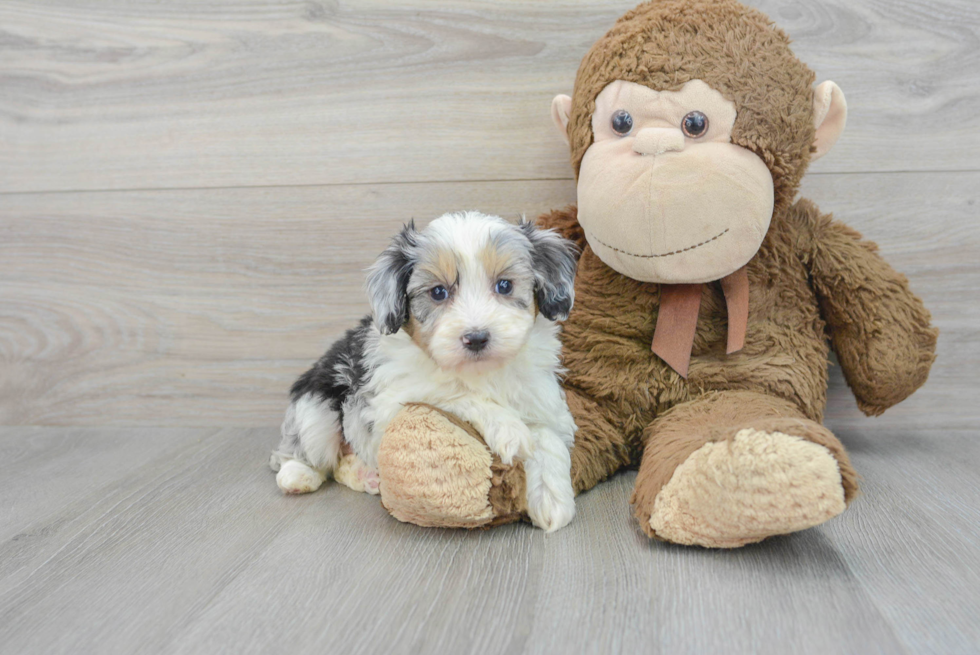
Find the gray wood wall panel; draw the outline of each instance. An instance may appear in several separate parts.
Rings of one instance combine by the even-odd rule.
[[[13,2],[0,3],[5,55],[0,60],[0,191],[15,191],[239,186],[418,181],[569,178],[567,154],[548,120],[551,96],[570,91],[578,63],[588,47],[632,2],[539,2],[505,3],[437,1],[289,2],[270,4],[256,0],[233,2]],[[836,79],[851,100],[850,128],[833,155],[817,166],[821,172],[979,169],[980,119],[975,111],[980,83],[979,6],[971,0],[813,0],[766,0],[755,2],[794,37],[796,52],[824,79]]]
[[[0,258],[0,424],[268,425],[277,422],[291,380],[367,310],[362,273],[402,224],[413,217],[425,222],[451,208],[478,208],[514,217],[521,211],[531,216],[574,199],[573,187],[566,181],[527,183],[360,185],[338,187],[22,195],[5,196]]]
[[[522,212],[530,216],[574,202],[574,186],[569,180],[480,183],[396,184],[278,188],[22,194],[1,196],[4,208],[0,257],[0,424],[105,425],[270,425],[278,422],[289,383],[366,310],[362,272],[402,223],[412,217],[424,222],[449,209],[476,208],[512,217]],[[928,386],[880,420],[931,422],[932,412],[942,409],[951,427],[969,425],[979,414],[971,399],[980,358],[977,340],[980,306],[972,301],[980,284],[980,242],[975,203],[980,173],[814,174],[804,184],[803,193],[880,244],[884,255],[911,279],[913,288],[924,297],[942,331],[938,360]],[[837,376],[833,391],[832,412],[859,421],[857,410]]]

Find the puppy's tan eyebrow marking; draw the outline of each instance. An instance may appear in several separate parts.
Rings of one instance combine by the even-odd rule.
[[[526,252],[520,241],[523,237],[517,233],[509,230],[499,232],[488,237],[487,241],[479,253],[479,258],[485,270],[491,276],[498,277],[520,266],[519,254]]]
[[[513,258],[510,253],[503,251],[494,243],[490,241],[485,247],[480,250],[478,257],[485,271],[492,276],[499,275],[502,270],[505,270],[513,264]]]
[[[507,268],[497,272],[493,275],[493,281],[495,282],[502,279],[506,279],[512,282],[516,282],[522,278],[525,277],[523,272],[518,266],[510,266]]]
[[[424,253],[422,261],[418,264],[418,269],[432,277],[434,281],[437,280],[447,285],[457,285],[459,278],[459,273],[456,252],[446,247],[439,247],[433,252]]]

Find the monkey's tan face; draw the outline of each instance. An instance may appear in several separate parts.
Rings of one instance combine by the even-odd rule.
[[[638,84],[622,81],[612,82],[598,95],[592,121],[594,140],[582,159],[578,182],[578,217],[592,248],[602,261],[622,274],[641,281],[664,283],[696,283],[720,279],[745,265],[758,250],[768,229],[773,210],[774,192],[772,177],[762,160],[753,153],[730,142],[736,115],[735,105],[705,83],[694,79],[677,92],[658,92]]]

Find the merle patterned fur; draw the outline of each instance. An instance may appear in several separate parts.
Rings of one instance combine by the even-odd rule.
[[[329,401],[330,408],[343,418],[343,404],[346,398],[356,393],[363,383],[366,372],[364,361],[364,344],[372,323],[372,317],[369,315],[362,318],[358,326],[347,331],[344,336],[334,343],[326,353],[306,372],[300,376],[292,386],[290,392],[293,402],[310,392],[320,399]]]
[[[550,320],[567,320],[574,300],[574,279],[576,274],[578,249],[571,241],[561,238],[549,231],[538,230],[534,223],[522,219],[518,226],[532,245],[532,258],[535,275],[535,294],[539,311]]]

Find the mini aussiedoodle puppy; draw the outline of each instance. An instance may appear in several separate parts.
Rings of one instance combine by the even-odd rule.
[[[574,516],[574,498],[570,475],[570,453],[576,429],[560,385],[561,364],[558,320],[565,320],[572,306],[576,259],[573,245],[551,231],[537,229],[530,223],[511,224],[498,217],[469,212],[443,215],[420,231],[411,223],[398,234],[369,271],[367,286],[373,313],[333,345],[323,357],[293,385],[279,446],[270,459],[279,487],[288,494],[316,491],[329,473],[352,488],[378,493],[377,451],[387,425],[406,403],[427,403],[467,421],[482,433],[489,448],[508,464],[516,457],[525,461],[528,512],[535,525],[551,532],[565,526]]]

